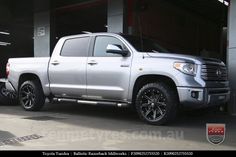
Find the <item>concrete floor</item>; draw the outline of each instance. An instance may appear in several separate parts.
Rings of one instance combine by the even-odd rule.
[[[59,104],[46,104],[42,112],[26,112],[19,106],[4,106],[0,105],[0,142],[10,138],[19,137],[35,134],[42,136],[42,138],[21,142],[13,143],[9,145],[1,145],[0,150],[236,150],[236,117],[229,116],[224,113],[217,112],[201,113],[192,112],[188,114],[183,114],[176,118],[175,122],[166,126],[154,126],[148,125],[140,121],[134,112],[126,109],[113,108],[109,107],[98,107],[81,105],[70,103],[63,103]],[[226,137],[224,143],[217,146],[210,144],[206,139],[206,123],[226,123]]]

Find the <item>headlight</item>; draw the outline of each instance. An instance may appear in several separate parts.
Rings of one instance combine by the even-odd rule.
[[[197,65],[196,64],[188,63],[176,63],[178,62],[174,63],[174,68],[182,72],[183,73],[194,76],[195,74],[196,76],[197,70]]]

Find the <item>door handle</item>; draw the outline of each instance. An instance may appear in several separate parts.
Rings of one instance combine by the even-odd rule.
[[[57,65],[60,64],[59,61],[56,60],[50,63],[53,65]]]
[[[92,60],[87,63],[90,65],[94,65],[99,64],[94,60]]]
[[[130,66],[129,64],[123,64],[119,67],[125,67],[123,68],[127,67],[131,67]]]

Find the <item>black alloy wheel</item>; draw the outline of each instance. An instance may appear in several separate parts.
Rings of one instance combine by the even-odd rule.
[[[39,111],[43,106],[45,102],[45,98],[40,82],[37,80],[33,80],[31,81],[27,81],[22,84],[19,91],[19,101],[23,108],[27,111]]]
[[[178,98],[176,92],[171,88],[167,85],[163,83],[149,83],[151,84],[144,85],[139,91],[136,98],[136,110],[140,118],[141,119],[146,122],[150,124],[157,125],[162,125],[167,123],[171,121],[175,117],[177,112]]]
[[[166,112],[166,107],[167,105],[166,98],[162,92],[156,88],[148,88],[150,89],[146,89],[142,94],[140,102],[140,109],[143,117],[149,121],[157,121],[161,119],[165,116]]]

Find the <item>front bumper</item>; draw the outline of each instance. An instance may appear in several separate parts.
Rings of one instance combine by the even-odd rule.
[[[196,88],[182,87],[178,87],[177,89],[178,91],[180,103],[183,107],[190,108],[203,108],[213,106],[217,106],[228,102],[230,98],[230,90],[228,87],[224,88]]]
[[[8,79],[2,78],[0,79],[0,83],[5,83],[5,85],[6,89],[10,92],[16,92],[15,88],[14,88],[10,82],[9,83]]]

